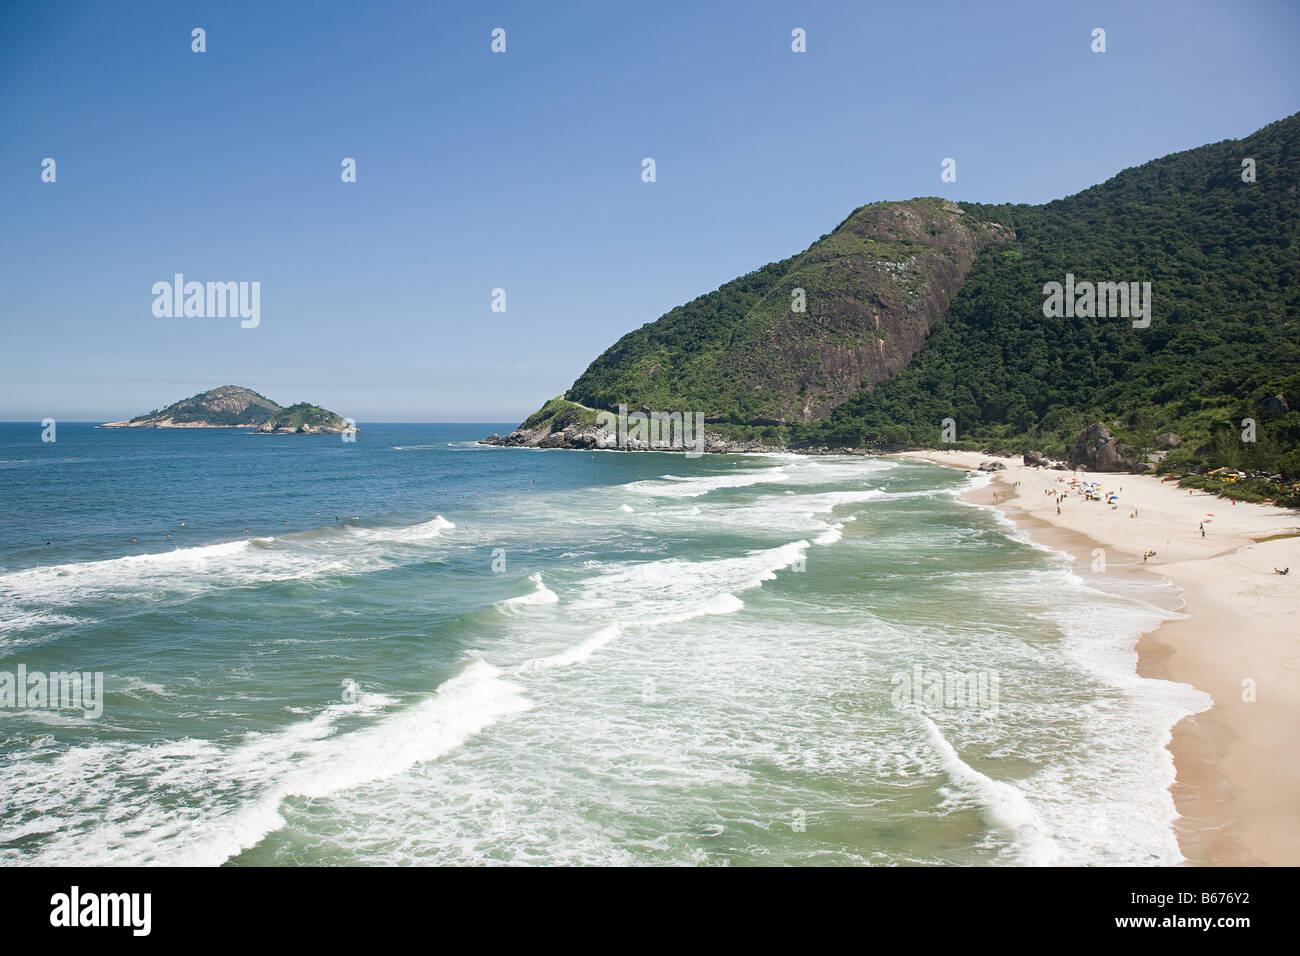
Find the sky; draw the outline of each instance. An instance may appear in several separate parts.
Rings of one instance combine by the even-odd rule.
[[[1300,109],[1300,2],[956,2],[358,3],[0,2],[0,420],[114,421],[223,384],[246,385],[285,405],[305,400],[364,421],[518,421],[566,387],[621,334],[766,263],[798,253],[864,203],[936,195],[963,201],[1039,203],[1071,194],[1161,155],[1247,134]],[[189,282],[260,282],[260,321],[155,315],[153,285],[179,273]],[[956,182],[940,181],[943,159],[956,160]],[[1092,52],[1094,28],[1106,30],[1106,53]],[[343,159],[356,160],[356,182],[342,182]],[[806,31],[806,53],[791,50],[794,29]],[[192,51],[194,28],[205,30],[206,52]],[[491,50],[496,28],[505,30],[505,53]],[[655,182],[643,182],[644,158],[655,160]],[[505,311],[493,311],[493,289],[505,289]],[[44,159],[54,159],[54,182],[42,181]]]

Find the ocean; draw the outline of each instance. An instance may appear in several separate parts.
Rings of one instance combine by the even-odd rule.
[[[102,673],[102,713],[54,706],[0,706],[0,865],[616,864],[623,865],[1173,864],[1182,860],[1173,829],[1171,725],[1209,702],[1189,686],[1136,677],[1134,640],[1177,612],[1173,586],[1087,572],[1066,556],[1032,544],[995,510],[961,501],[960,492],[987,478],[920,463],[877,458],[550,451],[477,445],[478,438],[511,425],[363,424],[353,444],[334,436],[263,436],[237,430],[105,430],[63,422],[49,444],[37,424],[0,424],[0,674]]]

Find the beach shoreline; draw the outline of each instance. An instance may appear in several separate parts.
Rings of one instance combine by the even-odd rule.
[[[1189,684],[1214,698],[1210,709],[1183,718],[1172,728],[1169,744],[1176,774],[1171,790],[1179,817],[1174,825],[1182,854],[1190,865],[1300,865],[1300,696],[1300,570],[1300,514],[1287,509],[1225,500],[1204,491],[1189,492],[1154,476],[1073,472],[1026,466],[1018,459],[968,452],[930,450],[889,456],[972,471],[985,461],[1002,464],[993,481],[963,495],[971,503],[996,507],[1035,543],[1072,555],[1079,571],[1096,573],[1098,550],[1103,556],[1100,574],[1160,575],[1182,590],[1182,606],[1164,609],[1180,612],[1137,640],[1138,676]],[[1074,490],[1057,505],[1057,497],[1074,477],[1118,494],[1118,503],[1087,501]],[[1273,574],[1274,567],[1294,569],[1286,576]]]

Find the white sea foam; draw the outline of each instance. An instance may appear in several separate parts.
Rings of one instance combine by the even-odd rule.
[[[523,594],[498,602],[497,607],[503,610],[511,611],[522,608],[549,605],[557,603],[559,599],[557,595],[545,586],[541,572],[530,574],[528,579],[533,585],[533,590]]]
[[[1031,803],[1020,789],[1007,782],[995,780],[965,763],[931,718],[923,716],[930,739],[940,757],[943,766],[953,784],[976,799],[990,824],[1005,835],[1012,845],[1015,862],[1036,866],[1051,865],[1060,859],[1061,851]]]
[[[11,849],[0,851],[0,860],[43,865],[216,865],[252,846],[285,823],[280,808],[289,797],[321,798],[390,777],[447,754],[487,727],[530,706],[519,687],[501,678],[496,667],[473,660],[456,676],[443,683],[431,697],[399,711],[384,714],[360,729],[339,733],[341,719],[374,716],[395,702],[379,694],[362,694],[356,701],[331,705],[315,717],[273,733],[250,735],[233,747],[195,738],[148,746],[92,744],[68,749],[51,760],[26,759],[5,769],[6,787],[0,797],[0,842],[9,843],[26,833],[50,834],[34,858]],[[171,795],[184,797],[183,809],[171,808]]]
[[[843,523],[838,523],[833,525],[814,539],[814,544],[821,546],[828,546],[834,544],[842,539]]]
[[[731,473],[694,477],[662,476],[658,479],[638,481],[622,486],[626,490],[653,496],[677,498],[704,496],[716,490],[740,488],[763,483],[779,482],[785,474],[785,468],[780,466],[757,469],[748,469]]]
[[[776,548],[751,552],[745,557],[697,562],[679,559],[667,559],[635,565],[596,575],[581,582],[577,589],[581,592],[569,605],[576,621],[615,619],[578,643],[558,652],[525,661],[519,668],[525,672],[550,669],[585,662],[631,627],[651,627],[676,624],[706,616],[731,614],[744,608],[744,602],[733,592],[744,592],[776,578],[776,573],[801,561],[810,545],[804,540]]]
[[[435,515],[433,519],[410,526],[380,527],[365,528],[349,526],[345,529],[349,535],[367,541],[406,543],[423,543],[441,536],[444,531],[455,528],[455,524],[446,519],[441,515]]]
[[[71,622],[50,610],[92,600],[167,593],[193,594],[221,587],[236,587],[310,578],[321,575],[365,573],[400,563],[407,558],[397,546],[429,544],[456,525],[439,515],[412,526],[331,528],[290,535],[239,540],[101,560],[30,568],[0,575],[0,635],[26,628]]]
[[[109,680],[114,684],[119,685],[120,692],[128,696],[146,700],[149,696],[156,697],[175,698],[177,694],[167,691],[161,684],[145,681],[133,675],[120,676],[111,674]]]
[[[590,637],[576,645],[558,653],[544,657],[531,659],[520,665],[519,670],[525,673],[568,666],[588,661],[595,652],[617,638],[623,630],[623,624],[614,623],[600,629]]]

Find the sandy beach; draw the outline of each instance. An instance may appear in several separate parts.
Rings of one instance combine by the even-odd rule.
[[[1184,591],[1182,613],[1139,641],[1139,675],[1188,683],[1214,697],[1212,708],[1178,723],[1169,742],[1176,766],[1175,799],[1179,843],[1188,862],[1201,865],[1300,865],[1300,569],[1300,514],[1286,509],[1226,500],[1150,476],[1072,472],[1026,467],[1019,458],[994,458],[974,452],[928,451],[897,455],[968,470],[995,459],[1005,466],[987,486],[967,494],[970,501],[997,506],[1036,542],[1073,555],[1078,570],[1092,570],[1098,546],[1105,551],[1106,573],[1155,573],[1167,578]],[[1118,495],[1118,504],[1087,500],[1067,483],[1074,477]],[[1273,569],[1289,567],[1292,573],[1279,576]]]

